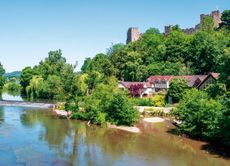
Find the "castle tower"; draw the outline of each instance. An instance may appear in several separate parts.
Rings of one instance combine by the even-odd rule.
[[[202,22],[203,18],[207,16],[211,16],[212,17],[214,21],[215,27],[218,27],[221,22],[222,22],[221,19],[221,14],[219,10],[215,10],[217,11],[212,11],[211,14],[206,14],[208,15],[202,14],[200,16],[200,24]]]
[[[164,29],[164,35],[167,36],[170,32],[171,31],[172,31],[173,26],[171,25],[166,26],[164,27],[165,31]]]
[[[216,27],[218,27],[221,22],[221,14],[219,10],[215,11],[212,11],[211,15],[214,21]]]
[[[132,27],[128,29],[127,36],[127,41],[126,42],[127,44],[131,42],[137,41],[140,37],[141,36],[139,31],[138,28],[134,27]]]

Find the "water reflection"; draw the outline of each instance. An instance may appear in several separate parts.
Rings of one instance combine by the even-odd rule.
[[[171,166],[190,165],[211,165],[209,166],[230,165],[229,161],[211,156],[199,150],[201,143],[177,137],[166,132],[168,130],[167,125],[170,129],[172,127],[167,124],[147,125],[143,122],[138,125],[144,130],[142,134],[134,134],[114,129],[108,129],[95,126],[88,127],[86,123],[74,120],[58,119],[45,110],[25,109],[19,109],[15,107],[10,109],[7,107],[0,107],[0,111],[4,112],[3,117],[6,119],[5,126],[0,127],[0,156],[2,154],[1,147],[8,146],[12,149],[5,150],[4,152],[7,157],[12,156],[16,156],[16,159],[12,157],[6,165],[10,165],[11,160],[19,164],[36,165],[36,163],[40,163],[40,165],[76,165],[83,166],[92,165],[105,166],[110,165],[114,166],[127,165],[161,165]],[[1,132],[7,125],[11,125],[13,129],[11,131],[6,140],[1,134]],[[11,114],[13,108],[15,114]]]

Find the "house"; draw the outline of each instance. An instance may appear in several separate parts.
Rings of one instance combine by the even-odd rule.
[[[124,89],[131,90],[131,87],[137,85],[141,85],[138,87],[142,87],[140,91],[139,95],[141,98],[145,96],[152,96],[158,92],[161,91],[167,91],[169,88],[171,80],[175,78],[181,78],[186,80],[190,88],[197,88],[201,90],[206,88],[208,85],[213,84],[216,82],[219,76],[219,73],[210,73],[207,75],[195,75],[175,76],[169,76],[171,75],[165,76],[150,76],[147,80],[146,82],[130,82],[120,81],[118,87]]]

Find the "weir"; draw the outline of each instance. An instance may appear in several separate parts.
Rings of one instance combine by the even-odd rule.
[[[0,102],[0,106],[17,106],[26,107],[41,108],[54,108],[55,104],[53,103],[49,103],[33,102],[18,101],[2,100]]]

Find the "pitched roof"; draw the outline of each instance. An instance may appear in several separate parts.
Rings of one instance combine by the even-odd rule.
[[[184,79],[188,82],[188,86],[191,87],[193,87],[196,81],[199,80],[201,82],[208,76],[206,75],[194,75],[178,76],[172,76],[166,75],[168,76],[150,76],[147,80],[150,84],[154,84],[157,80],[159,83],[163,83],[161,82],[165,81],[170,83],[171,80],[175,78],[180,78]]]
[[[220,73],[210,73],[207,75],[206,76],[203,80],[198,86],[197,84],[198,89],[209,77],[213,77],[216,81],[219,77]]]
[[[131,82],[121,81],[118,83],[122,84],[125,88],[130,88],[131,85],[134,85],[141,84],[145,87],[151,87],[151,83],[150,85],[149,82]]]

